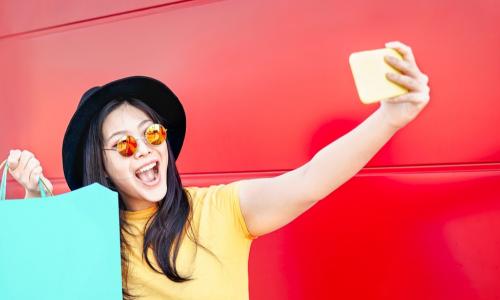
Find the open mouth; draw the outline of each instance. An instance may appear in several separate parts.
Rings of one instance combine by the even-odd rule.
[[[155,161],[157,162],[152,163],[149,165],[144,167],[140,170],[136,171],[135,176],[144,184],[149,186],[154,185],[158,182],[160,177],[159,174],[159,161]]]

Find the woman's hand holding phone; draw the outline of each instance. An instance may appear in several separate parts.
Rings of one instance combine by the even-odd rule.
[[[403,127],[417,116],[427,104],[430,99],[429,95],[430,89],[428,85],[429,80],[427,75],[421,72],[416,64],[414,56],[410,47],[400,42],[396,41],[385,44],[386,48],[352,53],[349,58],[349,62],[353,75],[358,94],[362,102],[366,104],[381,102],[380,110],[384,118],[392,128],[398,129]]]
[[[421,72],[416,63],[415,58],[410,47],[400,42],[390,42],[384,45],[397,51],[403,56],[403,60],[393,57],[386,56],[385,60],[389,65],[398,70],[401,74],[391,72],[386,74],[387,79],[407,89],[408,93],[393,97],[381,100],[381,104],[380,108],[388,123],[392,126],[398,129],[403,127],[414,119],[424,108],[430,100],[430,89],[428,85],[429,79],[427,75]]]

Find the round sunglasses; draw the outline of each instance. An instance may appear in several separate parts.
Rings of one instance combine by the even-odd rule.
[[[104,148],[103,150],[115,150],[120,154],[125,157],[129,157],[136,153],[137,149],[137,141],[135,137],[130,135],[123,135],[111,149]],[[151,145],[159,145],[163,143],[166,139],[167,135],[167,131],[165,127],[160,124],[152,124],[145,130],[144,135],[144,140]]]

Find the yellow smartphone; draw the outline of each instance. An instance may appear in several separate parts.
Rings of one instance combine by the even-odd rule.
[[[379,49],[352,53],[349,57],[349,62],[358,94],[362,103],[367,104],[378,102],[383,99],[398,96],[409,92],[408,90],[401,86],[387,79],[385,75],[387,72],[402,73],[397,70],[385,62],[384,56],[388,55],[403,59],[400,53],[393,49],[389,48],[382,48],[384,49]]]

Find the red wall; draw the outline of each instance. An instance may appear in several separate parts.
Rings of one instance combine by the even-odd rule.
[[[185,185],[205,185],[251,177],[272,176],[302,165],[324,146],[352,129],[376,109],[377,105],[365,106],[358,101],[347,58],[352,52],[383,47],[386,41],[401,40],[412,47],[420,67],[430,78],[431,102],[420,116],[392,139],[359,174],[291,224],[255,241],[250,260],[250,295],[255,299],[499,299],[500,290],[500,139],[497,132],[500,119],[500,30],[500,3],[491,0],[471,1],[336,1],[59,1],[4,1],[0,3],[0,127],[0,157],[7,157],[9,149],[28,149],[35,153],[59,194],[68,191],[62,172],[61,145],[66,126],[83,92],[89,88],[125,76],[139,74],[157,77],[173,89],[185,106],[188,122],[186,139],[178,163]],[[10,180],[7,193],[10,198],[23,197],[20,187]]]

